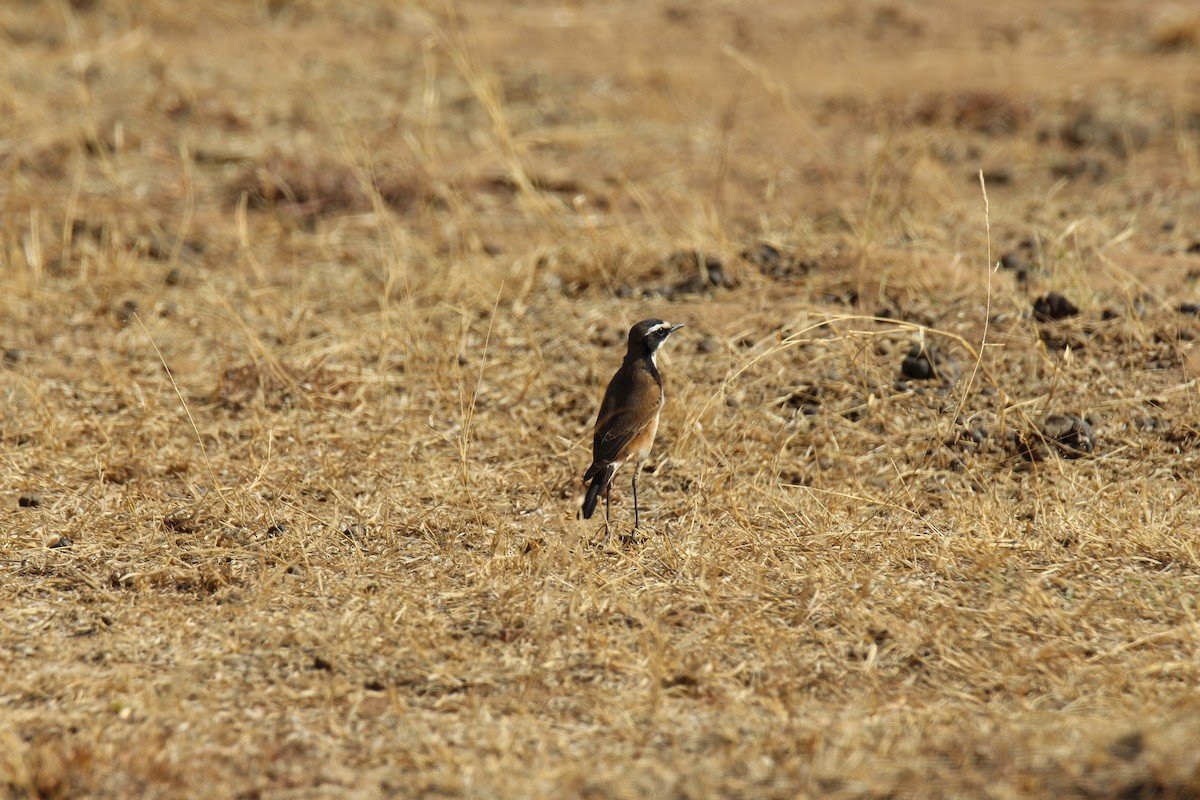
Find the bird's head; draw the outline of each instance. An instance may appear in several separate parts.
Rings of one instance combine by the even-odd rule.
[[[630,329],[628,341],[628,356],[636,356],[646,353],[652,357],[671,334],[685,325],[681,324],[671,324],[659,319],[648,319],[638,323]]]

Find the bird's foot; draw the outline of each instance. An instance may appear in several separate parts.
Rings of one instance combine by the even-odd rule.
[[[636,544],[642,542],[645,538],[640,530],[636,528],[627,533],[615,534],[607,527],[603,536],[597,546],[602,549],[608,547],[610,543],[614,546]]]
[[[640,530],[637,528],[633,528],[629,533],[621,535],[620,538],[621,543],[626,544],[635,544],[642,540],[642,536]]]

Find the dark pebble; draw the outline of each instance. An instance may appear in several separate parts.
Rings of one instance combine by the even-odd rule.
[[[959,438],[961,442],[967,442],[978,445],[984,443],[988,436],[987,429],[981,426],[974,426],[960,431]]]
[[[685,277],[667,292],[668,296],[701,293],[714,288],[719,288],[731,285],[731,281],[727,279],[722,262],[715,257],[692,250],[681,250],[671,254],[666,262],[668,267],[684,273]]]
[[[935,364],[937,360],[936,355],[928,348],[918,345],[914,345],[902,361],[901,368],[901,374],[906,378],[914,380],[930,380],[937,378],[937,372]]]
[[[1057,446],[1060,452],[1067,457],[1077,457],[1094,451],[1095,443],[1095,435],[1093,427],[1090,422],[1074,414],[1057,414],[1046,417],[1041,426],[1041,432],[1047,441]]]
[[[1200,303],[1189,302],[1178,305],[1178,312],[1182,314],[1197,316],[1200,316]]]
[[[715,287],[721,287],[729,285],[732,281],[725,275],[723,266],[718,260],[714,263],[711,263],[706,267],[709,284]]]
[[[1033,307],[1035,317],[1040,321],[1046,321],[1059,320],[1075,316],[1079,313],[1079,308],[1062,295],[1056,292],[1051,292],[1035,300]]]
[[[1012,184],[1013,179],[1013,174],[1008,168],[1002,167],[997,168],[985,169],[983,172],[983,178],[986,184],[1000,186]],[[978,183],[979,177],[979,173],[971,173],[968,177]]]
[[[815,384],[805,383],[798,386],[789,394],[784,403],[788,407],[800,410],[807,415],[811,415],[815,413],[821,402],[821,388]]]
[[[1007,270],[1016,270],[1027,269],[1027,265],[1021,255],[1015,251],[1004,254],[1000,259],[1000,268]]]
[[[771,271],[780,265],[784,257],[781,251],[770,243],[762,242],[743,251],[740,255],[743,259],[764,271]]]
[[[848,289],[841,292],[826,292],[821,297],[821,301],[834,305],[857,306],[859,298],[858,290]]]
[[[783,279],[801,277],[816,269],[819,265],[815,259],[800,259],[793,253],[786,253],[770,243],[761,242],[743,250],[740,254],[742,259],[758,268],[763,275],[775,279]]]
[[[34,508],[39,507],[43,504],[43,499],[41,495],[34,493],[27,493],[25,494],[21,494],[18,498],[18,506],[22,508]]]
[[[807,486],[811,485],[811,479],[799,472],[791,471],[781,475],[781,480],[785,485],[796,486]]]
[[[1102,183],[1108,175],[1108,166],[1102,159],[1090,157],[1083,157],[1073,161],[1059,162],[1051,167],[1051,172],[1054,177],[1072,179],[1080,177],[1090,178],[1093,183]]]
[[[139,304],[134,300],[125,300],[116,312],[117,320],[123,325],[127,325],[133,321],[139,310]]]
[[[269,538],[275,538],[283,535],[286,533],[287,529],[285,525],[278,523],[276,523],[269,526],[266,530],[266,536]]]

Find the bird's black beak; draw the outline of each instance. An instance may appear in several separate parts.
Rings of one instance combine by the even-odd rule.
[[[686,326],[683,324],[677,324],[671,326],[669,333],[672,333]]]

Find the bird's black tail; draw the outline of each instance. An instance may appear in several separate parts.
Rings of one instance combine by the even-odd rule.
[[[597,468],[589,469],[584,479],[591,478],[591,483],[586,493],[581,511],[582,519],[589,519],[593,514],[600,496],[608,485],[615,471],[614,466],[610,464]]]

